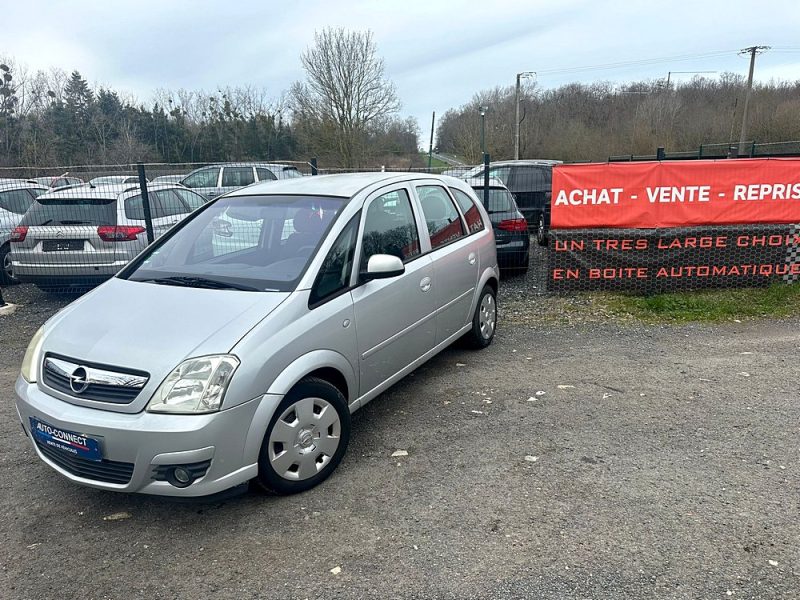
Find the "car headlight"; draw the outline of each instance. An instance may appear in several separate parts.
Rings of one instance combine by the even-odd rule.
[[[148,404],[147,412],[179,414],[198,414],[215,412],[220,409],[227,388],[236,369],[240,364],[238,359],[231,355],[210,355],[186,360],[173,370],[161,384]]]
[[[24,356],[21,368],[21,376],[29,383],[35,383],[38,378],[39,365],[41,361],[41,352],[43,341],[43,327],[40,327],[33,336],[28,346]]]

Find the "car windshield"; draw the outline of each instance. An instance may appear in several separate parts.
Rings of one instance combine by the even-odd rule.
[[[488,207],[484,199],[484,188],[474,188],[475,193],[481,202],[489,213],[508,212],[513,211],[512,197],[510,193],[507,189],[499,188],[489,188]]]
[[[206,287],[243,289],[257,291],[289,291],[293,290],[345,202],[344,198],[300,196],[233,196],[209,204],[183,223],[173,234],[144,254],[122,273],[121,277],[134,281]]]

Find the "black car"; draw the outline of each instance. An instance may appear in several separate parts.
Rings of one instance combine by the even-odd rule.
[[[491,162],[489,168],[489,176],[500,180],[514,196],[519,209],[526,219],[531,230],[536,233],[537,241],[542,246],[547,245],[547,232],[549,228],[552,181],[552,169],[554,165],[561,164],[561,161],[549,160],[518,160]],[[479,165],[464,175],[465,179],[482,179],[484,175],[484,168]]]
[[[530,237],[528,223],[526,219],[519,209],[511,192],[497,179],[490,179],[487,204],[485,195],[484,180],[470,179],[469,183],[488,212],[494,231],[498,263],[501,268],[527,272],[529,263]]]

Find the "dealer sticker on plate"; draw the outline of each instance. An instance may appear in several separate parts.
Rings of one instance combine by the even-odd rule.
[[[51,426],[33,417],[30,417],[31,430],[36,439],[41,443],[57,450],[70,453],[77,458],[101,462],[102,458],[98,440],[81,434]]]

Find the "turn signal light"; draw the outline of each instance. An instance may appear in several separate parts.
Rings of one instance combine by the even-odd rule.
[[[138,235],[146,231],[145,228],[138,226],[100,226],[97,230],[98,235],[102,240],[107,242],[130,241],[135,241]]]
[[[525,218],[519,218],[517,219],[510,219],[501,221],[498,225],[498,228],[505,231],[514,232],[526,232],[528,229],[528,224]]]
[[[14,242],[19,243],[24,241],[27,235],[29,227],[27,226],[16,226],[12,231],[10,239],[10,242]]]

